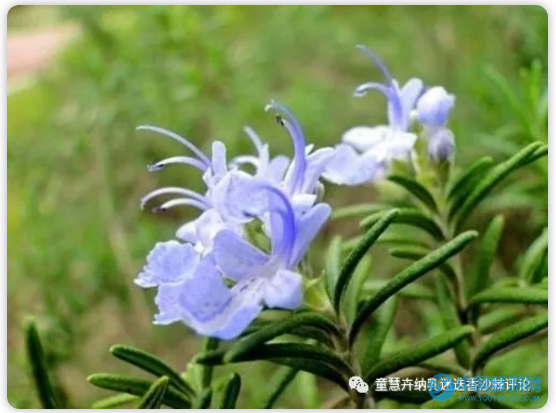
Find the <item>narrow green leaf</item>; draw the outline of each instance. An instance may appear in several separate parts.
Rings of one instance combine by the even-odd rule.
[[[326,290],[329,298],[332,299],[334,295],[335,286],[339,275],[341,266],[342,246],[342,238],[339,236],[334,237],[329,245],[325,259],[325,265],[324,278]]]
[[[397,215],[399,211],[394,209],[383,214],[372,226],[365,235],[359,244],[353,248],[341,267],[334,293],[334,307],[337,313],[340,311],[342,297],[357,266],[369,249],[392,222]]]
[[[213,369],[212,365],[203,365],[201,372],[201,385],[203,389],[210,388],[212,383]],[[204,339],[203,350],[206,351],[213,351],[217,349],[219,345],[219,340],[214,338],[208,337]]]
[[[445,236],[439,225],[430,217],[425,214],[421,211],[415,208],[401,208],[394,220],[393,223],[398,224],[410,225],[423,230],[432,236],[436,241],[445,241]],[[380,218],[382,214],[378,213],[369,216],[360,222],[360,227],[367,229],[374,225]]]
[[[369,325],[364,331],[364,337],[361,341],[364,349],[363,355],[361,361],[361,368],[363,372],[369,371],[379,360],[386,337],[393,323],[395,318],[398,301],[397,297],[393,296],[386,301],[383,307],[376,311],[371,317]]]
[[[531,284],[539,281],[542,274],[542,267],[544,263],[544,259],[548,251],[548,230],[546,227],[542,233],[530,246],[525,253],[520,266],[519,267],[519,277],[528,284]]]
[[[212,401],[212,395],[213,393],[212,388],[207,388],[203,390],[203,391],[196,399],[194,405],[193,403],[192,409],[209,409]]]
[[[517,342],[534,334],[549,326],[548,325],[548,314],[544,313],[519,322],[496,333],[481,345],[477,351],[472,363],[472,368],[474,373],[479,371],[493,355]]]
[[[137,396],[142,396],[148,391],[152,384],[150,381],[133,377],[119,375],[106,373],[91,374],[87,379],[90,383],[98,387],[118,392],[128,393]],[[190,407],[190,401],[181,393],[169,387],[163,401],[164,404],[170,407],[181,409]]]
[[[298,358],[317,361],[325,363],[333,367],[338,372],[349,378],[354,373],[350,366],[333,352],[325,347],[302,343],[274,343],[272,344],[265,344],[255,349],[251,353],[243,355],[241,359],[235,359],[236,362],[244,361],[263,360],[271,361],[277,358],[285,358],[294,359]]]
[[[241,377],[237,373],[233,373],[230,377],[225,386],[223,398],[219,409],[235,409],[236,407],[237,400],[239,396],[241,388]]]
[[[262,408],[265,409],[271,409],[274,405],[274,404],[282,394],[290,383],[294,380],[298,372],[298,370],[290,368],[284,368],[281,372],[280,370],[277,382],[273,387],[269,395],[265,401]]]
[[[321,407],[321,396],[319,390],[319,378],[318,376],[305,371],[300,371],[297,375],[296,381],[295,388],[298,389],[298,394],[302,403],[304,409],[317,409]]]
[[[194,390],[182,379],[180,375],[176,372],[163,361],[157,357],[149,353],[131,346],[118,344],[113,346],[109,349],[112,355],[120,359],[152,374],[158,377],[167,376],[170,381],[170,385],[182,392],[190,398],[195,396]]]
[[[438,335],[414,345],[409,348],[385,355],[371,370],[367,372],[364,379],[369,385],[374,384],[375,378],[384,377],[403,368],[414,366],[432,357],[442,353],[451,348],[464,339],[474,331],[473,327],[469,326],[463,326],[439,335]]]
[[[471,214],[474,209],[490,192],[494,187],[513,171],[525,165],[527,161],[539,148],[544,145],[540,142],[536,142],[531,144],[506,161],[498,165],[488,172],[484,178],[479,182],[465,199],[462,204],[455,204],[462,206],[453,210],[450,218],[455,224],[456,229],[460,228],[463,224],[466,218]]]
[[[490,269],[495,258],[504,227],[504,217],[498,214],[491,222],[485,231],[478,250],[477,264],[475,269],[469,274],[466,280],[467,294],[468,299],[486,288],[490,277]]]
[[[544,289],[533,287],[519,287],[514,288],[508,287],[501,287],[499,288],[494,288],[482,291],[482,292],[472,297],[469,303],[470,306],[485,303],[510,303],[533,304],[548,305],[548,291]]]
[[[427,255],[431,251],[421,247],[409,246],[401,247],[392,248],[388,250],[389,254],[395,257],[409,260],[414,261],[421,259]],[[440,264],[438,268],[441,271],[450,279],[455,279],[456,276],[455,271],[452,267],[448,262],[443,262],[445,263]]]
[[[34,319],[28,318],[24,324],[25,336],[25,341],[28,361],[30,363],[34,384],[40,401],[44,409],[54,409],[60,407],[56,399],[56,394],[51,382],[47,368],[47,363],[36,324]]]
[[[131,403],[136,401],[139,397],[126,393],[118,394],[100,400],[94,403],[91,408],[94,409],[108,409],[118,407],[122,405]]]
[[[326,363],[312,359],[298,358],[277,358],[270,360],[274,363],[286,366],[298,370],[307,372],[326,379],[336,384],[345,390],[349,389],[347,385],[349,377],[344,377],[333,367]]]
[[[350,218],[355,216],[366,215],[385,210],[392,207],[382,204],[373,203],[371,204],[362,204],[352,205],[340,208],[338,208],[333,211],[331,219],[335,220],[338,219]]]
[[[363,286],[370,273],[372,261],[372,258],[368,255],[364,256],[355,270],[351,281],[348,286],[345,293],[345,299],[343,302],[344,313],[348,322],[352,322],[357,312],[358,304],[360,300]]]
[[[468,194],[468,188],[485,174],[487,170],[493,166],[494,162],[491,157],[483,157],[478,160],[459,174],[448,187],[447,192],[447,200],[452,201],[456,198],[462,198],[464,194]]]
[[[420,260],[414,263],[398,274],[394,277],[380,290],[372,297],[364,303],[353,323],[349,335],[349,339],[350,345],[354,343],[356,337],[365,320],[382,304],[391,296],[395,294],[407,285],[410,284],[433,269],[434,269],[465,248],[478,235],[476,231],[469,231],[459,235],[455,238]]]
[[[437,303],[444,326],[448,331],[461,326],[461,322],[446,278],[442,276],[437,276],[435,279],[436,290],[437,294]],[[456,358],[460,365],[469,368],[471,360],[470,347],[468,340],[463,340],[453,347]]]
[[[508,308],[505,306],[502,308],[496,309],[481,316],[478,320],[478,332],[484,335],[490,334],[501,328],[519,320],[523,315],[523,311],[515,308]]]
[[[342,335],[334,323],[324,316],[318,313],[312,312],[304,312],[292,315],[290,318],[280,321],[278,321],[273,324],[263,328],[247,337],[246,338],[234,343],[224,357],[224,361],[228,363],[239,359],[261,345],[281,335],[289,333],[297,328],[301,326],[310,326],[315,327],[336,335]]]
[[[427,188],[422,185],[410,177],[402,175],[395,174],[389,176],[387,179],[403,187],[414,196],[418,199],[434,213],[438,212],[437,206],[433,196],[430,193]]]
[[[166,375],[158,379],[154,382],[140,401],[136,409],[158,409],[161,407],[162,403],[167,391],[169,383],[169,379]]]
[[[398,294],[400,297],[410,299],[426,300],[431,301],[436,299],[435,293],[427,287],[420,284],[413,283],[403,288]],[[388,281],[376,280],[368,281],[364,284],[363,289],[363,294],[376,294],[377,291],[385,287]]]

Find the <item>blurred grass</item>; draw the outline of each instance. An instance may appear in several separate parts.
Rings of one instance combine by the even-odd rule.
[[[464,165],[486,151],[502,146],[494,132],[514,118],[500,103],[500,94],[484,73],[490,67],[516,88],[520,85],[519,70],[537,61],[543,64],[542,79],[546,83],[548,19],[544,8],[533,6],[341,6],[258,6],[66,6],[12,9],[8,16],[9,31],[22,30],[69,21],[79,26],[82,33],[35,84],[8,97],[8,395],[11,404],[19,407],[32,406],[21,347],[20,320],[30,312],[38,317],[49,347],[56,350],[53,361],[74,406],[85,406],[99,394],[83,380],[91,372],[124,368],[109,358],[107,348],[116,341],[127,341],[155,353],[182,367],[197,346],[182,326],[158,327],[150,326],[152,296],[134,287],[132,281],[154,241],[171,238],[176,225],[191,216],[187,210],[154,217],[138,210],[138,200],[145,192],[164,184],[200,187],[200,179],[191,169],[171,168],[157,176],[146,173],[145,164],[180,151],[175,144],[133,129],[145,122],[176,130],[207,150],[213,138],[224,140],[233,154],[251,149],[241,127],[248,124],[270,143],[273,152],[290,151],[290,141],[262,109],[272,96],[292,108],[305,128],[307,140],[321,146],[337,142],[342,132],[353,125],[379,123],[385,119],[383,99],[378,95],[355,100],[350,94],[356,85],[380,77],[370,63],[354,49],[354,44],[366,44],[380,55],[400,81],[415,75],[432,84],[441,84],[458,97],[452,124],[458,142],[458,160]],[[329,198],[334,206],[369,199],[372,193],[331,188]],[[534,229],[522,229],[528,242]],[[301,399],[291,401],[290,406],[303,406]]]

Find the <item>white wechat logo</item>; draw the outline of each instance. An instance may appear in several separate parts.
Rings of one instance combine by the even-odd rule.
[[[365,382],[364,382],[362,378],[358,376],[354,376],[349,379],[348,384],[350,388],[351,389],[356,391],[359,393],[363,394],[367,394],[369,390],[369,385]]]

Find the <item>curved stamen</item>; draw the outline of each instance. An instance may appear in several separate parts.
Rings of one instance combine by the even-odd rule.
[[[271,103],[265,107],[265,110],[274,109],[283,114],[287,119],[277,118],[277,121],[287,129],[292,139],[294,145],[293,178],[292,191],[294,192],[299,189],[302,184],[307,166],[307,163],[305,153],[305,139],[300,124],[292,113],[284,106],[272,100]]]
[[[365,96],[370,90],[377,90],[383,94],[388,100],[390,100],[392,92],[391,88],[379,83],[373,82],[368,82],[357,87],[354,92],[354,96],[359,97]]]
[[[393,79],[392,75],[390,73],[387,68],[378,56],[364,45],[358,45],[355,47],[359,50],[373,61],[382,73],[386,79],[388,83],[392,83]]]
[[[248,136],[252,142],[256,149],[258,154],[260,154],[262,150],[263,146],[261,139],[259,137],[251,127],[247,126],[245,128],[244,126],[244,131]]]
[[[170,131],[163,128],[158,127],[149,125],[141,125],[136,128],[138,130],[147,130],[161,135],[166,136],[180,143],[189,149],[206,165],[210,165],[210,161],[207,156],[194,145],[183,137],[175,133]]]
[[[170,200],[158,207],[153,208],[152,212],[161,212],[176,206],[192,206],[197,208],[203,211],[207,210],[208,208],[205,204],[193,199],[187,198],[178,198],[176,199]]]
[[[141,199],[140,207],[143,209],[147,202],[152,199],[158,196],[168,194],[176,194],[183,195],[204,204],[206,208],[205,209],[209,207],[206,198],[194,191],[185,188],[175,187],[163,187],[150,192]]]
[[[191,157],[183,156],[177,156],[173,157],[170,157],[146,166],[149,172],[154,172],[159,171],[169,164],[184,164],[192,166],[198,169],[203,172],[205,172],[207,168],[207,165],[197,159]]]

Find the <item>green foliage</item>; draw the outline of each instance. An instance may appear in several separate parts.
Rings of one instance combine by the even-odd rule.
[[[373,383],[376,378],[384,377],[405,367],[414,366],[451,348],[471,334],[475,330],[470,326],[462,326],[449,331],[416,344],[410,348],[386,355],[367,372],[364,373],[365,382]]]
[[[304,406],[326,407],[337,399],[342,407],[367,407],[367,402],[389,403],[388,407],[458,407],[456,396],[446,403],[431,402],[427,393],[393,392],[360,397],[347,389],[347,379],[356,372],[379,377],[407,367],[465,376],[471,354],[474,369],[520,375],[525,365],[546,381],[543,368],[510,351],[497,358],[498,353],[541,337],[548,321],[542,306],[548,305],[548,213],[548,154],[547,17],[542,8],[516,7],[159,7],[116,7],[56,8],[78,25],[80,34],[51,69],[31,87],[8,95],[8,234],[9,238],[8,335],[15,335],[14,321],[29,310],[42,314],[40,340],[34,323],[26,325],[24,347],[42,407],[65,407],[65,391],[71,391],[68,407],[91,404],[71,375],[69,389],[58,389],[57,374],[103,368],[107,340],[135,342],[160,354],[164,360],[134,347],[115,345],[113,355],[159,378],[154,382],[125,375],[126,363],[117,364],[123,373],[90,375],[91,384],[117,393],[92,405],[101,409],[133,404],[182,408],[236,407],[240,387],[245,407],[272,407],[278,398],[284,407],[299,407],[298,391],[284,392],[297,375],[322,391]],[[375,104],[352,99],[348,91],[377,73],[350,51],[355,43],[367,43],[382,56],[401,81],[413,75],[443,85],[457,96],[457,113],[452,125],[456,137],[458,165],[447,165],[448,184],[431,169],[389,176],[392,183],[348,192],[327,187],[327,196],[335,207],[328,233],[335,237],[326,250],[323,242],[314,246],[310,266],[324,277],[309,280],[326,291],[313,311],[262,315],[240,339],[225,344],[209,338],[182,374],[179,369],[197,349],[196,339],[183,333],[183,328],[151,328],[141,293],[129,286],[153,240],[168,238],[189,213],[169,213],[157,222],[140,214],[136,200],[163,180],[188,186],[199,179],[193,174],[169,167],[168,176],[147,175],[143,166],[175,150],[172,144],[132,131],[137,124],[152,123],[180,132],[205,149],[209,138],[222,137],[233,155],[247,149],[247,139],[240,138],[242,125],[249,122],[270,142],[272,151],[289,149],[290,141],[279,138],[261,109],[272,95],[288,103],[299,115],[309,140],[321,145],[335,145],[346,128],[383,117]],[[8,340],[8,399],[16,407],[33,407],[22,377],[18,340]],[[476,235],[473,231],[455,236],[465,224],[481,233],[476,248],[463,249]],[[276,372],[264,401],[258,397],[261,381]],[[366,234],[352,234],[356,227],[348,220],[362,218]],[[381,222],[394,207],[400,211],[389,223]],[[382,250],[388,243],[390,254],[412,263],[393,260]],[[432,48],[435,59],[421,58]],[[491,402],[489,408],[514,407]],[[531,359],[545,359],[540,350]],[[504,191],[493,190],[504,180]],[[435,271],[434,280],[422,275]],[[502,359],[506,371],[495,364]],[[496,165],[493,159],[510,159]]]
[[[169,382],[169,377],[163,376],[156,380],[151,386],[147,392],[140,401],[137,407],[139,409],[159,409],[162,404],[168,388]]]
[[[41,342],[37,328],[36,323],[33,319],[27,319],[25,325],[26,350],[36,390],[43,408],[48,409],[53,409],[61,407],[56,397],[55,390],[52,385],[50,376],[47,369],[47,363],[45,354]]]
[[[195,397],[195,392],[188,383],[184,381],[179,374],[157,357],[151,354],[130,346],[120,345],[115,345],[111,347],[110,351],[112,355],[120,359],[152,374],[159,377],[167,377],[169,380],[169,384],[190,398]]]
[[[224,388],[224,392],[222,400],[220,407],[222,409],[233,409],[236,407],[237,399],[238,399],[241,387],[241,377],[235,373],[231,375]]]
[[[536,333],[548,326],[548,314],[540,314],[517,323],[500,331],[491,337],[479,347],[477,353],[473,359],[472,366],[474,372],[479,371],[488,360],[491,357],[496,353],[506,348],[515,343]]]
[[[382,215],[369,229],[363,238],[352,250],[342,265],[335,285],[334,298],[333,303],[337,313],[340,309],[341,301],[344,293],[357,266],[369,249],[389,226],[391,224],[398,214],[398,210],[393,210]]]
[[[137,396],[144,396],[149,390],[154,383],[147,380],[121,375],[105,373],[91,374],[87,379],[92,385],[102,388],[118,392],[122,392]],[[191,404],[187,397],[181,393],[169,388],[168,388],[161,402],[169,407],[178,408],[189,408]]]

